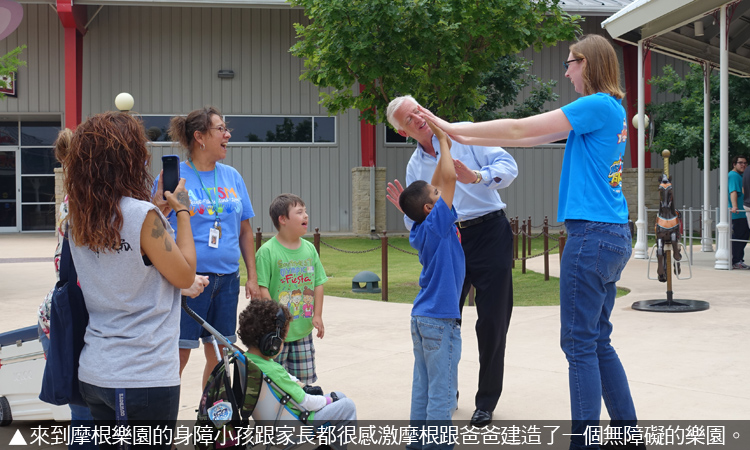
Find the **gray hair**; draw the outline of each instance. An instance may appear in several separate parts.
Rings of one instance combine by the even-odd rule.
[[[419,107],[419,103],[410,95],[406,95],[404,96],[396,97],[388,105],[386,113],[388,121],[395,130],[399,131],[401,126],[398,122],[394,117],[393,114],[400,108],[404,101],[409,100],[413,101]]]

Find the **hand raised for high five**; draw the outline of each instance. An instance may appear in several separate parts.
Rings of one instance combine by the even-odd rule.
[[[430,111],[422,106],[418,106],[419,113],[422,117],[426,119],[428,123],[433,123],[447,134],[451,134],[452,131],[454,131],[451,123],[446,121],[435,115]],[[434,128],[430,127],[433,129],[434,133]]]
[[[389,182],[387,186],[387,194],[386,198],[401,212],[404,213],[400,206],[399,202],[399,198],[404,189],[398,180],[396,179],[393,183]]]

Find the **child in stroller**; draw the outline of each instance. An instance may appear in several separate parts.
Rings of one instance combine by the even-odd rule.
[[[306,423],[315,427],[335,426],[339,429],[348,425],[354,425],[356,420],[356,408],[353,401],[340,392],[334,392],[323,396],[320,388],[300,385],[295,378],[273,359],[282,349],[291,317],[288,308],[271,300],[252,300],[239,316],[239,337],[248,350],[245,354],[275,385],[273,389],[284,391],[275,393],[280,396],[288,395],[309,413]],[[345,448],[345,446],[332,441],[333,448]],[[292,412],[298,417],[301,411],[292,406]]]

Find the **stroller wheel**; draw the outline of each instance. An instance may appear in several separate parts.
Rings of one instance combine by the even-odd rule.
[[[0,426],[9,426],[12,422],[12,416],[11,412],[10,405],[6,397],[0,395]]]

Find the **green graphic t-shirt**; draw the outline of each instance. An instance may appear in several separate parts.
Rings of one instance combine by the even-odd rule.
[[[310,334],[313,328],[312,321],[314,306],[314,288],[326,282],[327,278],[314,245],[302,238],[300,248],[292,251],[281,244],[274,237],[261,246],[256,254],[256,267],[259,285],[268,289],[273,300],[286,305],[291,312],[292,320],[286,342],[296,341]]]

